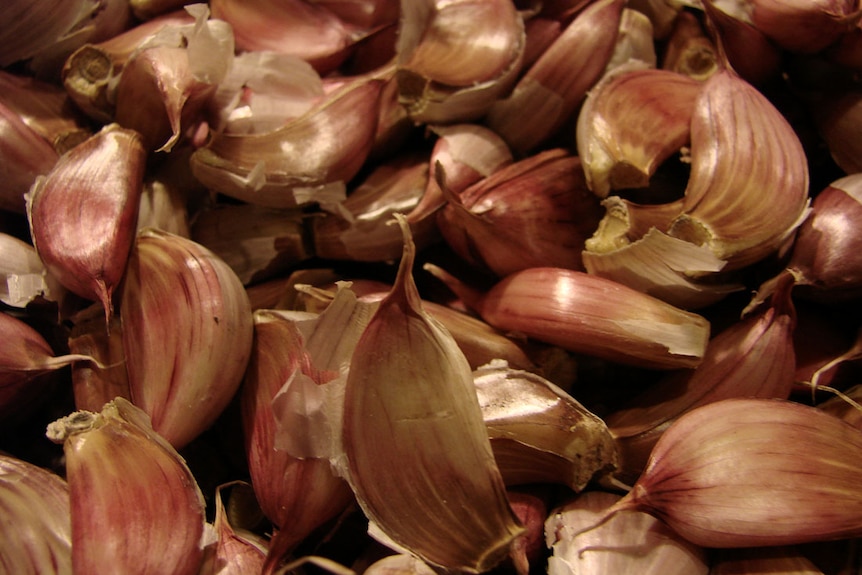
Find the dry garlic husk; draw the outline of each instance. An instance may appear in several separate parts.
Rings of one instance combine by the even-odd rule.
[[[95,358],[96,362],[77,362],[72,365],[71,374],[73,398],[76,410],[100,411],[104,404],[117,397],[131,399],[128,377],[124,363],[125,359],[122,337],[122,327],[119,317],[113,316],[105,323],[104,312],[99,304],[94,304],[80,311],[71,318],[72,325],[67,342],[70,352]]]
[[[213,522],[216,537],[216,541],[205,548],[203,561],[197,575],[249,575],[262,573],[263,566],[267,551],[266,541],[261,537],[253,533],[232,526],[224,504],[222,490],[231,484],[217,486],[215,501],[215,514]]]
[[[139,135],[116,124],[110,124],[63,155],[51,171],[34,184],[27,197],[28,216],[33,243],[47,270],[67,289],[84,298],[101,303],[108,319],[113,311],[112,295],[124,274],[129,253],[134,240],[136,223],[142,190],[146,154]]]
[[[427,186],[429,169],[427,153],[417,151],[401,153],[373,167],[365,178],[350,190],[338,213],[326,213],[310,218],[310,232],[313,242],[315,255],[326,259],[376,262],[396,260],[404,247],[400,229],[390,224],[394,213],[407,213],[413,211],[421,201]],[[413,236],[420,249],[438,240],[436,222],[432,219],[416,221],[411,226]]]
[[[0,100],[6,106],[18,113],[25,124],[49,142],[58,153],[63,153],[91,135],[92,131],[85,123],[81,115],[74,107],[71,100],[63,87],[27,76],[21,76],[0,70]]]
[[[453,0],[423,0],[412,2],[403,2],[396,56],[399,99],[415,123],[452,124],[478,120],[498,98],[511,89],[521,68],[525,42],[524,21],[510,0]]]
[[[654,29],[648,16],[639,11],[625,7],[621,13],[616,41],[613,52],[605,67],[605,74],[619,66],[633,61],[645,63],[649,68],[656,68],[658,59],[655,46]]]
[[[574,270],[558,268],[531,268],[508,275],[485,292],[471,288],[432,264],[426,264],[424,268],[441,279],[471,308],[488,323],[500,330],[513,332],[575,352],[625,364],[655,369],[671,369],[697,366],[702,358],[709,338],[710,324],[704,317],[681,309],[614,281]]]
[[[651,178],[662,164],[688,143],[692,116],[701,84],[689,76],[668,70],[649,68],[639,62],[632,62],[618,67],[604,76],[590,91],[578,115],[576,133],[577,147],[590,189],[599,197],[605,198],[614,190],[647,187]]]
[[[509,367],[505,361],[496,360],[474,371],[473,378],[494,455],[505,482],[508,486],[533,483],[556,483],[565,485],[577,492],[585,488],[593,479],[614,472],[618,462],[617,447],[605,423],[562,389],[539,375]]]
[[[716,0],[702,0],[702,7],[708,23],[721,46],[724,56],[732,67],[740,76],[753,85],[760,86],[775,78],[780,74],[784,51],[780,48],[760,30],[752,25],[745,13],[738,13],[734,8],[735,4]]]
[[[437,214],[437,224],[445,241],[463,259],[500,277],[531,267],[554,267],[584,270],[581,256],[586,240],[598,225],[603,213],[598,200],[587,188],[580,159],[559,148],[541,152],[501,168],[459,193],[446,189],[447,205]]]
[[[0,177],[4,183],[0,191],[0,209],[15,213],[25,213],[26,209],[25,195],[39,177],[51,171],[57,162],[59,155],[50,142],[29,127],[21,116],[0,101]]]
[[[512,154],[505,142],[493,131],[479,124],[429,125],[428,130],[437,136],[428,164],[432,174],[437,170],[436,165],[446,176],[446,183],[449,189],[457,193],[513,162]],[[435,217],[436,211],[446,203],[436,177],[428,177],[425,191],[416,207],[407,213],[408,221],[413,224],[426,219]]]
[[[193,175],[211,190],[257,205],[282,208],[312,203],[333,203],[344,198],[344,186],[363,166],[376,132],[378,106],[383,80],[372,77],[362,77],[349,82],[301,116],[270,132],[258,134],[216,134],[206,147],[198,149],[191,157]]]
[[[293,55],[307,61],[322,74],[332,72],[349,56],[351,47],[362,36],[360,32],[344,22],[319,2],[312,3],[300,0],[290,0],[278,2],[263,0],[214,0],[209,3],[214,17],[228,22],[233,29],[238,49],[246,52],[269,51]]]
[[[862,16],[857,0],[751,0],[748,6],[743,8],[747,13],[752,25],[761,31],[781,48],[790,52],[811,54],[822,51],[856,26]]]
[[[862,174],[852,174],[833,181],[813,199],[811,213],[798,230],[787,267],[795,272],[798,296],[830,302],[852,300],[862,295],[862,255],[856,242],[861,239],[860,232],[855,224],[857,215],[862,215]]]
[[[231,267],[245,286],[278,275],[311,258],[314,253],[305,226],[306,215],[298,209],[278,209],[246,204],[223,204],[197,213],[191,231],[191,238],[211,251]]]
[[[202,539],[205,521],[205,503],[195,478],[178,452],[152,428],[145,413],[121,397],[104,406],[100,412],[79,411],[49,424],[47,432],[49,439],[63,445],[70,494],[72,537],[72,565],[75,573],[159,573],[163,575],[197,575],[202,558]]]
[[[590,531],[581,532],[593,524],[607,508],[620,500],[621,495],[600,491],[587,491],[551,512],[545,523],[546,544],[553,551],[548,560],[548,575],[604,575],[612,573],[637,573],[647,575],[706,575],[711,572],[705,550],[691,544],[670,529],[659,520],[645,513],[637,511],[621,512],[603,525]]]
[[[857,384],[848,388],[839,394],[822,402],[817,404],[817,408],[843,420],[856,427],[862,429],[862,406],[859,405],[862,400],[862,384]]]
[[[309,372],[313,374],[312,361],[296,321],[275,310],[259,310],[254,315],[255,336],[251,356],[240,393],[240,405],[249,473],[256,498],[265,516],[272,521],[277,530],[271,542],[270,563],[276,563],[314,530],[344,510],[352,500],[352,492],[344,480],[333,473],[327,458],[297,458],[285,450],[276,448],[277,423],[274,411],[273,399],[286,383]]]
[[[113,121],[117,82],[128,59],[142,46],[164,30],[192,24],[195,18],[185,10],[177,10],[131,27],[125,31],[101,42],[81,46],[67,58],[61,72],[61,77],[64,88],[79,109],[92,119],[102,123],[107,123]]]
[[[52,373],[77,361],[93,361],[92,357],[80,354],[56,355],[50,345],[40,332],[22,319],[5,312],[0,314],[0,338],[4,343],[0,348],[0,423],[8,424],[29,413],[32,408],[50,397],[49,392],[55,382],[49,377]]]
[[[862,532],[862,501],[858,487],[862,471],[858,455],[862,449],[862,431],[832,415],[818,409],[788,400],[755,398],[727,399],[699,407],[682,416],[665,431],[653,450],[646,468],[629,493],[605,513],[603,521],[619,512],[630,510],[645,511],[661,519],[682,536],[698,545],[721,548],[788,545],[859,537]]]
[[[587,92],[603,74],[615,47],[621,17],[625,4],[623,0],[599,0],[590,4],[569,23],[562,33],[520,79],[510,94],[493,105],[485,119],[485,124],[501,135],[516,155],[523,156],[557,132],[581,104]],[[523,110],[530,110],[530,121],[524,121]]]
[[[0,524],[0,554],[4,573],[19,575],[72,575],[72,532],[69,512],[69,486],[60,476],[42,467],[10,455],[0,453],[0,504],[3,510],[3,520]]]
[[[809,185],[808,162],[801,143],[792,126],[764,95],[732,71],[724,68],[705,81],[696,103],[691,125],[691,172],[684,199],[682,212],[667,231],[670,235],[698,245],[706,245],[718,258],[728,261],[723,271],[741,268],[754,263],[778,251],[801,223],[807,213]],[[757,149],[757,155],[739,154],[738,149]]]
[[[211,425],[231,400],[240,385],[249,357],[253,334],[253,319],[248,298],[240,280],[225,262],[196,242],[158,230],[147,229],[139,232],[130,256],[121,296],[120,313],[131,396],[133,402],[151,417],[154,429],[175,447],[181,448]]]
[[[504,483],[494,459],[468,363],[450,334],[424,311],[411,274],[415,251],[404,216],[397,217],[405,237],[404,253],[392,292],[383,299],[355,347],[345,385],[342,438],[347,477],[366,516],[387,538],[428,562],[446,569],[475,573],[486,572],[506,557],[513,539],[523,531],[507,499]]]
[[[824,575],[823,571],[818,567],[798,549],[788,546],[760,547],[713,551],[712,556],[710,575],[745,575],[774,574],[797,575]]]
[[[715,42],[708,34],[700,19],[695,13],[688,11],[681,11],[675,19],[664,49],[661,68],[685,75],[701,81],[706,79],[719,68],[717,49]]]
[[[25,307],[36,298],[44,298],[50,301],[60,301],[64,294],[64,288],[51,276],[46,271],[34,247],[29,243],[15,236],[0,232],[0,302],[10,307],[21,308]]]
[[[633,482],[642,471],[655,444],[669,426],[683,414],[701,405],[733,397],[789,398],[794,388],[796,368],[793,336],[796,325],[795,309],[791,297],[792,282],[786,280],[772,296],[770,302],[717,333],[708,344],[701,364],[693,370],[670,373],[630,400],[625,406],[604,417],[621,453],[620,477],[626,482]]]

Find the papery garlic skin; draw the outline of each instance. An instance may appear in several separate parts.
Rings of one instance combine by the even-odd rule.
[[[35,183],[27,197],[27,209],[33,243],[47,270],[66,288],[84,298],[102,303],[107,319],[113,312],[113,293],[124,275],[129,252],[133,242],[142,190],[146,155],[139,134],[110,123],[93,136],[63,155],[51,171]]]
[[[121,297],[120,314],[132,402],[151,417],[154,429],[177,448],[184,446],[211,425],[232,399],[242,380],[249,358],[253,335],[253,319],[248,297],[240,280],[224,261],[196,242],[157,230],[147,229],[139,232],[131,254]]]
[[[19,575],[72,575],[72,533],[69,506],[69,487],[65,480],[58,475],[34,464],[10,455],[0,454],[0,507],[3,511],[3,520],[0,524],[0,562],[4,573]]]
[[[383,299],[354,349],[345,388],[342,440],[345,452],[347,477],[366,516],[386,537],[428,562],[450,569],[478,574],[491,568],[507,555],[511,543],[523,530],[509,505],[500,472],[495,463],[467,361],[447,331],[423,311],[411,273],[414,249],[403,215],[398,220],[405,234],[404,254],[392,292]]]
[[[787,545],[858,537],[862,531],[862,500],[858,488],[862,470],[858,455],[862,450],[862,431],[828,413],[789,400],[741,398],[725,400],[699,407],[680,418],[662,436],[653,450],[646,468],[630,492],[609,510],[608,517],[617,512],[630,509],[645,511],[661,519],[687,540],[703,546],[723,548]]]
[[[148,573],[164,575],[197,575],[202,556],[202,541],[205,519],[205,502],[195,479],[180,455],[150,427],[147,415],[122,398],[108,404],[98,413],[80,411],[49,424],[47,436],[52,440],[63,445],[70,493],[72,536],[72,561],[74,573],[100,574],[133,573]]]

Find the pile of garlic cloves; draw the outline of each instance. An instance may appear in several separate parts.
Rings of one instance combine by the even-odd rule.
[[[13,0],[0,16],[0,520],[0,574],[317,575],[483,573],[520,575],[794,573],[849,575],[862,571],[862,223],[862,146],[856,143],[862,118],[862,6],[858,0],[280,0],[81,0],[59,3]]]

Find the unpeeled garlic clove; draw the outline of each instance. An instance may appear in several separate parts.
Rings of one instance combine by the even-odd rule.
[[[65,480],[55,473],[27,461],[0,452],[0,503],[4,511],[4,520],[0,528],[0,554],[3,558],[3,570],[18,575],[68,575],[72,573],[72,532],[69,511],[69,487]]]
[[[796,367],[793,336],[796,325],[796,315],[791,296],[792,282],[786,280],[773,295],[769,303],[719,332],[709,342],[700,365],[696,369],[671,373],[656,382],[621,408],[604,417],[620,451],[622,462],[618,476],[624,482],[632,482],[640,475],[653,448],[664,432],[683,414],[701,405],[733,397],[758,397],[787,399],[794,390]]]
[[[283,208],[318,202],[333,204],[344,199],[346,182],[356,175],[365,162],[376,132],[380,96],[384,81],[373,77],[354,78],[302,115],[271,132],[245,135],[224,133],[215,135],[206,147],[198,149],[191,157],[192,171],[197,179],[210,189],[249,203],[270,207]]]
[[[99,413],[79,411],[49,424],[47,432],[49,439],[63,445],[70,496],[72,536],[72,563],[74,572],[92,574],[126,572],[148,572],[169,575],[197,575],[202,556],[202,541],[205,519],[205,503],[197,483],[182,457],[150,425],[146,414],[125,400],[119,398],[107,404]]]
[[[253,334],[253,320],[248,297],[240,280],[225,262],[196,242],[157,230],[139,231],[130,256],[121,294],[120,307],[126,363],[132,401],[149,415],[156,431],[177,448],[184,446],[212,424],[231,400],[240,385],[249,357]]]
[[[0,193],[0,209],[21,214],[26,213],[26,203],[25,196],[39,176],[45,175],[52,170],[58,161],[59,155],[50,143],[28,126],[22,117],[12,109],[0,102],[0,164],[0,177],[4,183]]]
[[[858,127],[862,121],[862,90],[854,89],[833,89],[822,95],[816,105],[812,107],[812,113],[819,135],[823,138],[830,155],[835,162],[846,174],[850,175],[862,171],[862,160],[859,159],[862,152],[862,145],[858,136]]]
[[[525,42],[524,22],[510,0],[495,0],[480,2],[473,0],[442,1],[438,0],[424,0],[403,4],[396,60],[400,101],[415,123],[448,124],[476,121],[486,113],[495,100],[510,90],[520,72]]]
[[[521,78],[507,97],[494,103],[484,120],[485,124],[503,137],[516,156],[524,156],[560,129],[581,103],[587,92],[602,75],[615,47],[621,17],[625,2],[618,0],[600,0],[589,5],[570,22],[562,33]],[[531,121],[525,122],[522,115],[525,109],[531,110]]]
[[[531,267],[554,267],[583,270],[581,255],[586,240],[595,229],[601,218],[602,210],[598,200],[587,188],[580,159],[559,148],[538,153],[525,159],[501,168],[459,193],[448,190],[447,183],[442,183],[448,203],[437,215],[438,228],[446,242],[461,258],[500,277]],[[437,179],[442,179],[442,174],[438,172]]]
[[[558,268],[531,268],[508,275],[485,292],[467,286],[433,264],[425,264],[425,269],[444,281],[464,303],[492,326],[505,331],[512,331],[578,353],[594,356],[616,362],[654,369],[668,369],[697,366],[702,359],[709,338],[710,324],[704,317],[681,309],[616,282],[582,272]]]
[[[859,537],[862,532],[862,501],[857,487],[862,473],[857,455],[862,449],[862,431],[828,413],[793,401],[777,399],[740,398],[724,400],[696,408],[678,419],[663,435],[653,450],[646,468],[631,491],[604,513],[602,522],[627,509],[644,511],[660,518],[679,534],[693,543],[707,547],[726,548],[788,545]]]
[[[744,9],[748,13],[751,23],[782,48],[793,53],[816,53],[826,48],[854,27],[862,16],[862,11],[855,0],[751,0]]]
[[[476,574],[488,570],[506,557],[513,540],[523,531],[509,505],[500,472],[495,463],[467,361],[449,333],[423,311],[412,277],[414,249],[403,215],[397,219],[405,235],[404,251],[394,289],[382,300],[354,349],[345,386],[342,439],[348,480],[366,517],[389,539],[429,563]]]
[[[746,574],[755,575],[761,573],[784,573],[796,575],[824,575],[823,571],[819,568],[799,550],[793,547],[782,546],[778,547],[729,549],[714,552],[710,575],[742,575]]]
[[[720,259],[727,261],[724,271],[742,268],[777,252],[800,225],[808,212],[809,186],[808,162],[802,145],[792,126],[765,96],[731,70],[723,69],[704,82],[696,103],[691,124],[691,171],[683,203],[683,211],[667,231],[670,235],[698,245],[705,245]],[[756,147],[759,154],[739,157],[739,146]]]
[[[553,551],[548,561],[548,575],[602,575],[610,573],[638,573],[646,575],[706,575],[711,572],[705,550],[689,543],[658,520],[645,513],[636,511],[621,512],[602,526],[588,532],[580,533],[601,517],[602,512],[622,498],[619,494],[588,490],[553,510],[545,522],[546,545]]]
[[[556,385],[536,374],[511,368],[504,361],[496,360],[474,371],[473,378],[495,459],[508,486],[536,483],[553,483],[565,485],[577,492],[583,490],[593,479],[615,472],[618,462],[617,446],[607,427],[601,419]]]
[[[576,131],[577,150],[583,164],[588,186],[599,197],[607,197],[613,190],[646,187],[659,166],[688,143],[692,116],[701,85],[691,77],[666,70],[648,68],[636,62],[620,66],[603,77],[589,93],[578,115]]]
[[[65,287],[79,296],[102,304],[107,320],[113,312],[113,293],[125,273],[128,255],[132,245],[142,190],[146,154],[138,133],[110,124],[62,156],[50,172],[34,184],[26,199],[33,243],[47,270]],[[69,219],[69,213],[78,215]]]
[[[217,486],[215,501],[215,513],[213,524],[216,536],[216,541],[205,549],[204,556],[198,575],[221,575],[262,573],[263,565],[267,550],[266,541],[261,537],[254,534],[232,526],[224,504],[222,490],[231,484]]]

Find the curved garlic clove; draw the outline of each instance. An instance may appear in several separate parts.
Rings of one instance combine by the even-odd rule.
[[[50,172],[57,163],[59,155],[50,143],[28,126],[20,115],[0,101],[0,161],[0,177],[4,183],[0,191],[0,209],[22,214],[26,212],[26,203],[25,196],[38,178]]]
[[[274,2],[270,0],[214,0],[209,3],[214,18],[226,21],[233,29],[238,49],[247,52],[275,52],[297,56],[307,61],[322,74],[332,72],[349,56],[351,47],[360,37],[359,33],[340,19],[324,5],[298,0]]]
[[[110,124],[62,156],[50,172],[35,183],[28,195],[28,215],[33,243],[45,267],[64,287],[84,298],[101,303],[108,319],[113,311],[112,297],[125,272],[129,252],[132,246],[143,184],[146,154],[139,135],[116,124]],[[77,217],[69,218],[68,213],[74,213]]]
[[[823,571],[819,568],[798,549],[787,546],[765,547],[721,550],[713,553],[710,575],[728,575],[770,573],[784,573],[796,575],[824,575]]]
[[[717,47],[714,41],[709,36],[700,19],[692,12],[681,10],[674,22],[665,46],[662,61],[662,68],[667,70],[686,75],[701,81],[706,79],[719,69]]]
[[[717,0],[702,0],[702,6],[708,21],[720,43],[727,60],[740,76],[755,86],[759,86],[776,77],[780,74],[783,57],[783,51],[759,29],[752,25],[745,13],[737,13],[733,8],[734,4],[724,3]]]
[[[344,391],[343,440],[348,480],[365,515],[386,537],[428,562],[446,568],[475,573],[486,571],[506,557],[512,542],[523,530],[508,503],[502,478],[494,460],[468,363],[447,331],[423,311],[412,277],[414,249],[404,217],[397,219],[405,235],[405,247],[394,289],[382,300],[354,349]]]
[[[438,163],[446,178],[447,187],[455,193],[459,193],[471,185],[513,162],[512,154],[505,142],[493,131],[479,124],[430,125],[428,129],[437,136],[429,161],[429,170],[435,170]],[[434,215],[438,209],[446,203],[436,177],[429,177],[423,196],[418,205],[406,215],[411,224]]]
[[[862,90],[852,89],[834,89],[822,95],[817,106],[812,109],[812,113],[819,135],[823,138],[830,155],[837,165],[848,175],[862,171],[862,147],[857,136],[859,127],[862,120]]]
[[[732,397],[758,397],[788,399],[794,388],[796,366],[793,336],[796,324],[795,308],[790,297],[792,282],[786,280],[779,290],[774,293],[768,305],[723,329],[710,340],[701,364],[693,370],[673,373],[657,381],[623,407],[606,416],[605,420],[620,449],[622,460],[619,477],[624,481],[634,481],[643,470],[650,453],[655,444],[668,427],[683,414],[705,404]]]
[[[3,570],[20,575],[70,575],[72,571],[72,534],[69,510],[69,486],[60,476],[42,467],[6,454],[0,454],[0,500],[4,513],[4,520],[0,526],[0,554],[3,558]]]
[[[594,356],[616,362],[653,369],[670,369],[697,366],[701,361],[709,338],[710,324],[704,317],[681,309],[619,283],[582,272],[557,268],[529,268],[505,277],[484,293],[463,284],[433,264],[426,264],[424,268],[443,280],[461,299],[491,325],[501,330],[514,332],[579,353]]]
[[[216,490],[213,526],[216,536],[216,541],[205,549],[204,556],[198,575],[218,575],[262,573],[263,566],[267,551],[267,544],[265,540],[253,533],[234,527],[231,523],[223,501],[222,490],[230,484],[218,486]]]
[[[157,230],[142,230],[138,235],[130,257],[121,295],[120,312],[131,396],[133,402],[151,417],[154,429],[177,448],[184,446],[212,424],[232,399],[241,382],[249,357],[253,334],[253,321],[249,300],[239,279],[226,263],[196,242]]]
[[[375,135],[379,102],[383,81],[372,77],[364,77],[350,82],[304,114],[274,131],[258,134],[216,134],[206,147],[197,150],[191,157],[192,170],[196,178],[211,190],[254,204],[270,207],[285,208],[327,199],[333,188],[339,188],[343,197],[344,184],[356,175],[365,162]]]
[[[750,265],[779,250],[802,222],[808,212],[808,162],[799,138],[790,124],[764,95],[729,69],[714,74],[704,83],[696,104],[691,127],[691,172],[684,199],[683,212],[667,230],[670,235],[698,245],[708,246],[717,257],[727,261],[725,272]],[[743,149],[757,148],[757,156],[738,154]]]
[[[464,260],[487,270],[500,277],[531,267],[554,267],[583,270],[581,254],[586,240],[598,225],[602,212],[598,199],[587,189],[580,159],[559,148],[542,152],[501,168],[459,193],[447,189],[448,203],[437,214],[437,225],[445,241]]]
[[[651,453],[649,463],[631,491],[605,513],[604,520],[625,510],[640,510],[657,516],[688,541],[708,547],[725,548],[787,545],[858,537],[862,531],[862,506],[858,486],[862,470],[858,456],[862,448],[862,431],[830,414],[813,407],[782,399],[739,398],[728,399],[702,406],[682,416],[663,435]]]
[[[77,0],[56,5],[50,2],[29,2],[15,0],[8,5],[0,20],[0,67],[6,68],[13,64],[32,58],[43,52],[48,50],[83,21],[94,16],[99,8],[99,2],[92,0]],[[21,34],[22,29],[27,34]]]
[[[862,16],[862,11],[855,0],[751,0],[747,9],[751,24],[785,50],[796,53],[814,53],[819,52],[832,44],[857,24]]]
[[[408,213],[414,211],[421,201],[427,187],[429,168],[427,154],[419,152],[406,152],[395,156],[377,165],[349,191],[347,199],[343,203],[341,213],[327,213],[310,219],[310,231],[315,255],[326,259],[375,262],[390,261],[398,258],[403,248],[403,239],[397,227],[390,224],[394,213]],[[438,241],[436,222],[432,219],[424,219],[411,224],[414,240],[421,249]]]
[[[578,115],[576,131],[577,151],[582,160],[589,188],[599,197],[607,197],[612,190],[646,187],[659,166],[689,142],[691,120],[701,84],[689,76],[665,70],[646,68],[637,62],[616,68],[608,74],[590,91]]]
[[[712,572],[705,550],[689,543],[655,518],[645,513],[636,511],[621,512],[605,524],[593,530],[581,533],[598,519],[603,511],[621,499],[621,495],[598,491],[587,491],[551,512],[545,523],[546,544],[553,551],[548,560],[548,575],[601,575],[611,573],[638,573],[646,575],[706,575]]]
[[[532,373],[511,368],[504,361],[496,360],[474,371],[473,378],[495,459],[508,486],[535,483],[555,483],[565,485],[577,492],[582,490],[593,480],[615,471],[618,463],[618,454],[615,442],[604,422],[564,391],[546,379]]]
[[[602,75],[615,47],[621,17],[625,3],[620,0],[600,0],[591,4],[576,16],[563,32],[522,77],[509,95],[492,106],[484,121],[486,125],[501,135],[516,155],[525,155],[560,129],[581,103],[589,90]],[[523,110],[531,110],[531,121],[524,122]]]
[[[49,424],[47,434],[52,441],[62,444],[70,493],[72,536],[72,565],[75,573],[157,572],[167,575],[197,575],[202,558],[202,541],[205,519],[205,503],[197,482],[183,459],[150,425],[146,414],[125,400],[119,398],[107,404],[99,413],[79,411]]]
[[[439,0],[423,0],[402,4],[402,14],[396,58],[400,101],[415,123],[446,124],[474,121],[481,117],[497,99],[511,89],[521,68],[525,42],[524,22],[514,6],[509,0],[478,1],[474,0],[443,1]]]

